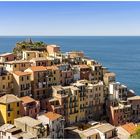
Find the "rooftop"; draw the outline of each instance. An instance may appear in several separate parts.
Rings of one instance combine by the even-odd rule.
[[[108,72],[103,75],[107,76],[116,76],[116,74],[112,72]]]
[[[96,128],[98,130],[103,133],[105,133],[114,129],[115,129],[115,127],[108,123],[104,124],[103,124]]]
[[[27,124],[28,126],[33,127],[40,125],[42,123],[40,121],[32,118],[28,116],[23,116],[25,117],[16,118],[15,121],[17,121],[23,124]]]
[[[42,114],[51,120],[52,121],[56,120],[57,119],[62,117],[62,115],[52,112],[48,112],[44,114]]]
[[[4,63],[7,64],[14,64],[27,63],[32,63],[26,60],[16,60],[14,61],[9,61]]]
[[[16,127],[14,125],[10,124],[5,124],[1,126],[0,127],[0,131],[1,131],[5,132],[6,130]]]
[[[46,67],[42,66],[33,66],[28,68],[31,69],[33,71],[46,71],[47,70]]]
[[[47,66],[45,67],[49,70],[58,70],[58,67],[56,66]]]
[[[140,100],[140,96],[132,96],[134,97],[129,97],[128,100]]]
[[[14,55],[11,53],[2,53],[4,54],[0,54],[0,57],[4,57],[10,55]]]
[[[33,58],[29,61],[46,61],[48,59],[45,57],[39,57],[37,58]]]
[[[91,68],[87,65],[83,65],[85,64],[81,65],[75,65],[75,66],[80,68],[81,70],[81,68],[84,69]]]
[[[21,100],[22,101],[26,104],[37,101],[32,98],[28,96],[25,96],[20,98]]]
[[[80,133],[86,137],[93,136],[91,135],[98,134],[97,130],[94,129],[96,128],[91,128],[93,127],[90,128],[85,130]]]
[[[12,94],[7,94],[1,97],[0,98],[0,103],[6,104],[9,103],[17,102],[21,101],[18,97]]]
[[[18,76],[22,76],[29,75],[32,73],[19,71],[14,71],[13,73]]]
[[[136,128],[138,128],[132,123],[127,123],[129,124],[125,124],[121,126],[122,128],[126,130],[129,134],[134,134],[136,132]]]

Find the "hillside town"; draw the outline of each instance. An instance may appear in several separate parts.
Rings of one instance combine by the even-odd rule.
[[[137,96],[134,91],[130,89],[125,85],[117,81],[116,80],[116,74],[112,72],[95,60],[89,58],[81,51],[62,52],[60,47],[56,45],[48,44],[41,42],[34,42],[30,39],[29,41],[18,42],[12,52],[0,54],[0,139],[29,139],[48,138],[55,139],[62,138],[69,139],[67,138],[90,139],[125,139],[129,138],[136,133],[136,131],[139,125],[140,117],[140,96]]]

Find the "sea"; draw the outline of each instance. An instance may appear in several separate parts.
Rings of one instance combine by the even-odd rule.
[[[131,89],[135,91],[137,95],[140,95],[140,36],[1,36],[0,39],[0,53],[9,52],[11,52],[17,42],[25,40],[29,40],[30,38],[34,41],[42,41],[48,44],[56,44],[61,47],[61,51],[63,52],[70,51],[83,51],[87,57],[89,57],[92,59],[96,60],[101,63],[104,67],[106,67],[111,71],[116,73],[116,77],[117,82],[121,82],[123,84],[127,85],[129,89]]]

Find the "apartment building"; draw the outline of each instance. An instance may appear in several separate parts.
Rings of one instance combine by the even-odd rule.
[[[109,119],[109,122],[113,125],[117,126],[122,125],[126,123],[131,121],[132,117],[131,119],[132,115],[131,117],[131,104],[130,104],[126,101],[121,101],[119,102],[111,102],[108,109],[109,109],[108,115]]]
[[[25,70],[25,72],[30,72],[31,74],[31,87],[32,97],[35,99],[42,99],[50,96],[51,95],[47,94],[48,88],[48,72],[46,67],[40,66],[32,66]]]
[[[18,97],[29,96],[31,95],[31,73],[27,72],[18,71],[14,71],[13,74],[13,88],[14,94],[18,96]]]
[[[132,109],[131,107],[132,113],[132,118],[133,122],[139,122],[140,118],[140,96],[135,96],[127,98],[129,104],[131,104],[131,105]]]
[[[127,98],[127,96],[128,90],[126,86],[121,84],[118,82],[113,82],[109,84],[109,94],[108,99],[111,100],[126,100]]]
[[[91,74],[91,70],[89,66],[82,64],[84,65],[76,65],[73,67],[77,67],[80,73],[80,80],[85,79],[85,80],[89,80],[90,74]]]
[[[73,82],[73,72],[71,66],[68,64],[61,64],[56,66],[59,68],[61,76],[60,79],[61,85],[66,86],[67,85],[71,85],[69,84]]]
[[[21,116],[20,114],[21,104],[21,100],[19,98],[12,94],[7,94],[1,97],[0,98],[0,120],[1,124],[8,123],[12,124],[14,123],[14,119],[19,117]]]
[[[31,66],[31,62],[30,62],[26,60],[16,60],[14,61],[9,61],[4,63],[4,66],[6,70],[10,72],[13,71],[23,71],[29,67]]]
[[[86,109],[85,110],[86,114],[85,112],[86,119],[93,119],[97,120],[101,119],[101,117],[104,113],[105,100],[104,87],[103,82],[99,82],[96,84],[92,84],[90,81],[86,80],[78,80],[80,81],[76,81],[78,82],[71,85],[74,85],[80,88],[80,91],[84,92],[83,93],[82,95],[84,96],[83,99],[84,102],[82,102],[86,105],[84,105]],[[80,87],[81,84],[81,89]]]
[[[48,80],[48,87],[51,87],[53,85],[59,85],[60,83],[60,71],[57,66],[53,65],[55,66],[47,66],[46,68],[48,72],[48,76],[47,74],[48,78],[47,76]]]
[[[21,108],[20,112],[22,116],[30,116],[28,117],[36,118],[40,111],[40,101],[34,99],[28,96],[25,96],[20,98],[21,100]]]
[[[54,97],[58,99],[59,99],[60,105],[64,107],[63,108],[64,113],[61,115],[64,115],[65,119],[66,125],[68,124],[72,124],[77,122],[85,120],[85,100],[84,96],[83,91],[80,91],[80,89],[74,85],[70,85],[72,86],[53,86],[53,97]]]
[[[4,70],[3,66],[1,67],[0,68],[0,82],[1,80],[0,89],[0,96],[4,96],[2,95],[13,93],[13,83],[12,74]]]
[[[94,83],[96,83],[102,80],[103,80],[103,74],[102,65],[97,63],[95,64],[94,64],[90,66],[91,68],[91,72],[89,80],[93,82]]]
[[[39,116],[38,115],[38,120],[40,120],[43,124],[44,125],[49,127],[49,133],[48,138],[57,139],[62,138],[60,139],[64,138],[64,119],[62,115],[52,112],[48,112],[43,114]]]

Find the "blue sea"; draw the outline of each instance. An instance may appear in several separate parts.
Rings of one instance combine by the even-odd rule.
[[[137,37],[133,36],[134,37],[128,36],[105,36],[64,36],[42,36],[33,36],[32,39],[34,41],[43,41],[49,44],[56,44],[60,46],[63,52],[68,51],[77,50],[84,51],[86,56],[87,56],[98,61],[104,65],[102,66],[108,67],[110,71],[112,71],[116,73],[117,77],[117,81],[122,83],[126,85],[131,89],[133,89],[136,93],[140,95],[140,38],[138,35]],[[15,46],[16,42],[23,41],[23,40],[27,40],[31,37],[26,36],[16,36],[12,37],[0,37],[0,53],[6,52],[10,52]]]

